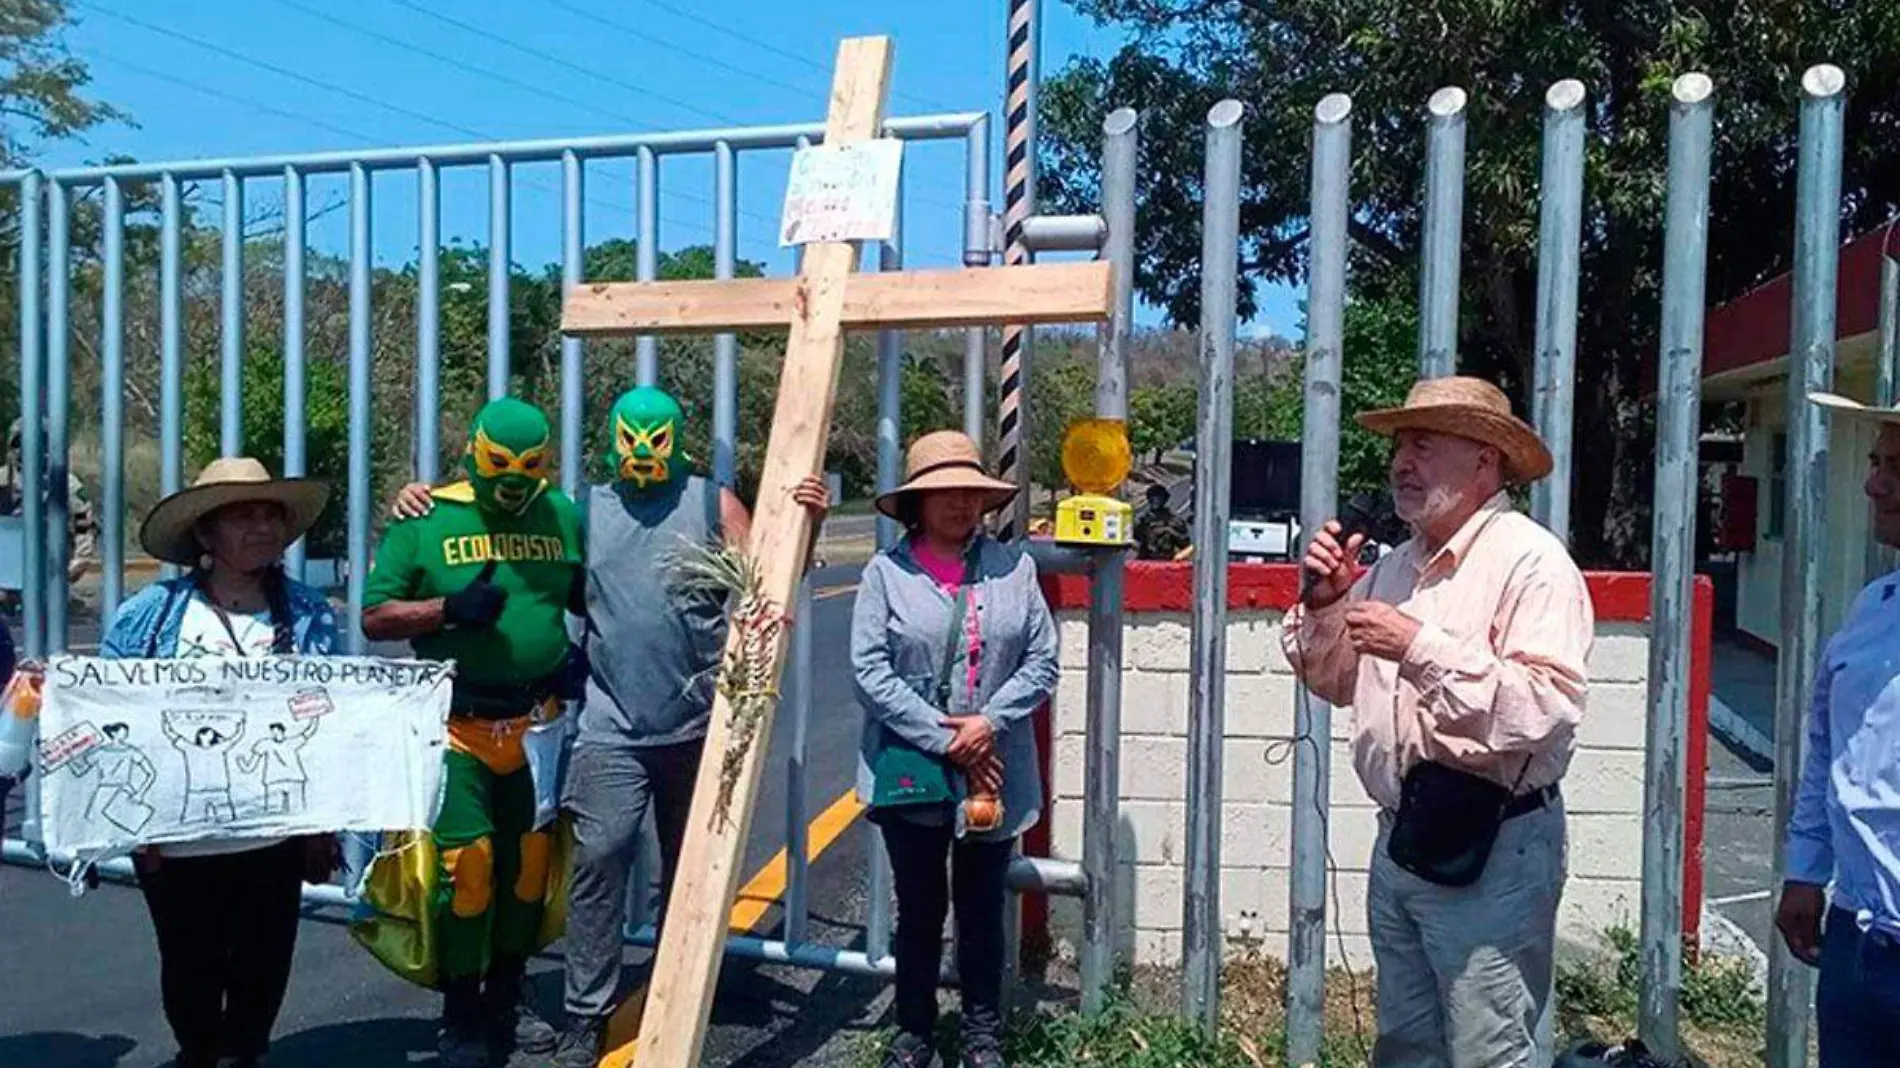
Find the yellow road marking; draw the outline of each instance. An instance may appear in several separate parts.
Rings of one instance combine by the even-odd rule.
[[[831,599],[853,593],[857,590],[858,584],[852,583],[850,584],[817,588],[813,592],[813,600],[818,601]]]
[[[729,917],[729,931],[743,934],[752,933],[785,892],[789,870],[789,853],[783,847],[739,891]],[[633,1065],[641,1019],[648,991],[644,983],[620,1005],[609,1022],[607,1047],[598,1068],[629,1068]],[[838,840],[864,810],[853,789],[843,794],[809,824],[807,839],[807,863],[814,861]]]

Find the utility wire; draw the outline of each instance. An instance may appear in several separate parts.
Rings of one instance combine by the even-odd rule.
[[[631,123],[637,127],[651,128],[651,123],[642,123],[623,113],[608,110],[597,105],[436,52],[410,41],[383,33],[292,0],[274,0],[279,4],[314,18],[391,46],[418,54],[457,69],[609,118],[617,123]],[[662,186],[661,196],[709,207],[714,204],[710,198]],[[755,219],[768,223],[774,220],[754,215]],[[710,228],[698,227],[701,231],[710,234]],[[616,205],[616,210],[627,210],[624,205]]]
[[[561,0],[541,0],[544,4],[566,11],[577,17],[685,57],[800,96],[822,93],[826,90],[794,85],[680,46],[669,39],[600,15]],[[915,200],[957,212],[962,210],[963,205],[920,194],[912,193]],[[940,178],[931,183],[941,188],[950,188]]]
[[[418,54],[459,70],[544,97],[574,108],[592,112],[617,122],[627,121],[623,114],[611,111],[588,101],[571,96],[450,56],[439,53],[407,40],[395,37],[292,0],[274,0],[279,4],[310,17],[397,48]]]
[[[388,0],[392,3],[501,46],[621,88],[640,97],[650,98],[682,110],[735,126],[740,124],[737,120],[721,113],[702,108],[688,102],[580,65],[559,56],[533,48],[409,0]]]
[[[644,4],[742,41],[767,52],[827,75],[831,73],[827,66],[806,56],[787,50],[755,36],[662,0],[637,0]],[[945,111],[958,110],[910,94],[894,93],[893,95],[929,109]]]
[[[298,82],[422,122],[484,141],[493,140],[493,136],[476,129],[399,105],[262,60],[189,34],[156,24],[82,0],[76,0],[77,6]],[[291,115],[277,108],[268,108],[274,113],[310,123],[372,143],[374,139],[310,116]],[[631,205],[588,196],[588,203],[620,213],[632,213]],[[521,178],[519,183],[559,195],[558,187],[530,178]],[[710,200],[684,193],[676,193],[682,198],[710,205]],[[694,231],[711,234],[710,227],[687,222]],[[235,99],[230,93],[206,89],[225,99]],[[266,107],[253,100],[247,102],[253,107]]]
[[[286,119],[339,134],[367,145],[374,145],[379,140],[369,135],[316,117],[279,108],[264,102],[181,77],[174,72],[160,71],[94,47],[88,47],[77,51],[95,60],[101,60],[156,80],[181,86],[210,97],[218,99],[258,112],[275,115]],[[590,199],[589,202],[601,207],[624,211],[626,206]],[[309,218],[313,220],[335,210],[334,206],[313,212]],[[690,222],[685,224],[710,235],[711,229]],[[551,186],[523,181],[551,192],[555,191]]]

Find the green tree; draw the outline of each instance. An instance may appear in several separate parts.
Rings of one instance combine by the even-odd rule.
[[[308,553],[317,558],[340,556],[344,552],[345,516],[343,489],[347,484],[349,452],[347,371],[341,363],[320,357],[306,361],[305,441],[308,476],[327,480],[337,491],[321,522],[308,534]],[[284,414],[284,364],[280,346],[274,338],[265,343],[252,342],[246,357],[242,391],[243,450],[274,472],[283,472]],[[217,365],[208,361],[193,366],[185,381],[186,416],[183,445],[186,465],[196,471],[219,455],[221,383]],[[389,446],[385,435],[372,434],[372,453],[385,454]]]
[[[1061,464],[1061,445],[1066,430],[1073,422],[1093,415],[1096,372],[1092,362],[1072,356],[1060,362],[1045,364],[1039,360],[1030,375],[1029,392],[1032,420],[1027,448],[1030,476],[1033,484],[1054,492],[1066,488],[1068,483]]]
[[[1576,538],[1583,555],[1601,563],[1640,564],[1646,555],[1651,450],[1643,410],[1657,346],[1667,108],[1672,76],[1701,69],[1716,80],[1718,124],[1710,223],[1709,300],[1726,300],[1789,266],[1792,242],[1796,79],[1805,65],[1828,60],[1849,72],[1842,220],[1851,233],[1884,222],[1900,202],[1900,22],[1889,3],[1806,4],[1783,0],[1743,0],[1717,5],[1635,0],[1626,3],[1482,4],[1440,0],[1076,0],[1084,13],[1127,30],[1130,43],[1109,60],[1076,59],[1050,83],[1044,97],[1044,194],[1052,211],[1095,210],[1100,116],[1115,105],[1143,109],[1138,289],[1182,324],[1197,319],[1203,116],[1214,101],[1230,95],[1249,106],[1242,203],[1243,315],[1259,282],[1297,282],[1304,274],[1312,107],[1327,92],[1351,91],[1354,120],[1351,226],[1354,296],[1379,302],[1415,300],[1423,168],[1422,103],[1440,85],[1465,85],[1471,94],[1464,218],[1461,367],[1497,379],[1523,402],[1533,344],[1540,127],[1545,86],[1576,77],[1591,91],[1578,363],[1589,371],[1577,396],[1576,440],[1591,442],[1598,461],[1576,468]]]
[[[1197,395],[1193,383],[1173,382],[1136,387],[1129,394],[1130,431],[1131,445],[1137,461],[1158,462],[1166,453],[1179,447],[1194,437],[1197,414]]]
[[[7,168],[28,165],[45,143],[77,136],[105,122],[128,119],[128,115],[111,105],[88,97],[84,92],[92,80],[88,66],[69,51],[63,36],[73,21],[67,0],[9,0],[0,10],[0,112],[8,120],[0,126],[0,160]]]

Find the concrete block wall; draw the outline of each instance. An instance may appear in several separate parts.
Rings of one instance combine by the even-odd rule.
[[[1190,571],[1181,565],[1133,565],[1126,585],[1121,768],[1120,882],[1125,954],[1136,964],[1178,964],[1183,920],[1185,853]],[[1221,910],[1230,950],[1249,940],[1271,955],[1284,956],[1289,913],[1294,703],[1297,685],[1279,645],[1279,622],[1293,595],[1291,568],[1236,565],[1231,576],[1223,777]],[[1574,760],[1563,786],[1569,819],[1569,872],[1559,921],[1565,938],[1593,942],[1607,925],[1637,919],[1642,843],[1642,800],[1649,644],[1647,576],[1591,576],[1599,624],[1589,666],[1591,689]],[[1082,838],[1086,701],[1086,582],[1068,577],[1047,583],[1061,635],[1063,672],[1049,726],[1050,848],[1055,856],[1080,857]],[[1330,883],[1328,957],[1358,967],[1371,963],[1364,902],[1377,811],[1359,784],[1350,757],[1351,709],[1338,709],[1332,718],[1329,843],[1335,867]],[[1059,952],[1070,952],[1080,934],[1080,903],[1056,900],[1050,907],[1051,934]],[[1691,789],[1691,803],[1689,899],[1700,899],[1700,782]],[[1700,706],[1705,711],[1709,592],[1698,588]],[[1692,731],[1688,766],[1703,768],[1700,728]]]

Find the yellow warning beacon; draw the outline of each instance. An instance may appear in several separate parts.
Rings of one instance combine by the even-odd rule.
[[[1123,547],[1132,544],[1133,507],[1109,494],[1123,483],[1132,467],[1132,453],[1124,421],[1096,418],[1077,421],[1067,429],[1062,447],[1061,462],[1064,473],[1077,494],[1059,503],[1056,510],[1055,539],[1058,543],[1105,547]]]

